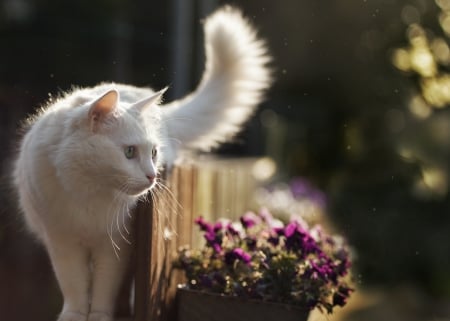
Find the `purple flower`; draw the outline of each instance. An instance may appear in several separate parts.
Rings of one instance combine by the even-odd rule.
[[[321,251],[317,243],[311,235],[302,227],[296,221],[292,221],[286,226],[284,230],[284,234],[286,238],[286,248],[289,250],[302,252],[303,256],[312,253],[320,253]]]
[[[214,248],[214,252],[219,253],[223,252],[222,251],[222,246],[220,244],[216,243],[215,243],[213,244],[212,245],[213,250]]]
[[[326,262],[319,265],[318,264],[314,264],[314,268],[321,276],[324,279],[329,277],[334,278],[333,275],[334,275],[332,263],[330,262]]]
[[[308,196],[312,189],[312,188],[311,184],[305,179],[301,178],[297,178],[293,180],[292,180],[290,184],[290,188],[291,192],[295,199],[296,198]]]
[[[303,198],[308,199],[320,206],[325,208],[326,202],[326,198],[324,193],[318,189],[313,186],[308,180],[301,178],[297,178],[292,180],[290,184],[290,188],[293,198],[299,199]]]
[[[220,253],[222,250],[222,237],[221,233],[215,233],[212,229],[211,231],[207,231],[204,235],[204,237],[206,240],[208,245],[213,248],[216,253]]]
[[[213,227],[213,231],[217,233],[218,231],[222,230],[223,226],[224,225],[220,222],[216,222]]]
[[[208,232],[213,230],[213,228],[211,224],[206,222],[202,216],[201,216],[196,219],[195,220],[194,222],[199,226],[202,231],[204,231]]]
[[[240,234],[238,230],[234,227],[232,223],[229,223],[226,228],[228,232],[229,232],[231,236],[239,236]]]
[[[317,261],[309,260],[310,267],[304,272],[304,277],[315,279],[320,279],[324,281],[330,281],[337,285],[338,275],[335,270],[335,266],[331,259],[327,257],[323,257],[323,260]]]
[[[292,237],[297,231],[298,227],[298,224],[295,222],[291,222],[285,227],[284,231],[284,235],[288,238]]]
[[[303,217],[297,214],[292,214],[290,218],[290,222],[295,222],[296,224],[304,229],[309,229],[308,223],[303,219]]]
[[[249,264],[251,260],[251,255],[243,250],[242,248],[235,248],[225,254],[225,262],[229,265],[233,265],[236,260],[239,260],[246,264]]]
[[[240,219],[240,220],[244,228],[246,229],[250,228],[255,225],[259,223],[260,223],[260,219],[255,213],[251,212],[246,212]]]
[[[283,236],[284,234],[284,232],[285,228],[283,227],[275,227],[277,228],[273,228],[272,231],[278,236]]]
[[[225,219],[210,223],[200,217],[195,220],[205,239],[205,248],[196,250],[180,249],[180,257],[177,266],[185,271],[187,280],[191,281],[190,288],[242,297],[287,302],[291,302],[310,309],[316,308],[331,313],[334,307],[345,305],[352,291],[343,280],[350,270],[350,254],[344,240],[337,236],[330,236],[318,226],[311,227],[300,217],[292,216],[290,222],[285,225],[280,220],[274,219],[268,210],[263,209],[259,212],[246,212],[239,221],[235,223]],[[305,192],[307,185],[298,185],[296,191],[297,195]]]
[[[217,238],[217,237],[216,233],[212,231],[209,231],[204,234],[204,238],[206,239],[208,243],[210,243],[218,241]]]

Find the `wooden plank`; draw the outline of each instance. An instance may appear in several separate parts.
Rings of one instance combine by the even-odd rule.
[[[135,213],[136,249],[135,262],[135,291],[134,314],[134,321],[141,321],[150,320],[150,315],[152,314],[151,307],[149,306],[150,292],[150,271],[152,253],[152,249],[151,245],[152,241],[152,234],[153,224],[152,215],[148,214],[153,212],[153,203],[151,202],[146,203],[140,202],[137,206]]]

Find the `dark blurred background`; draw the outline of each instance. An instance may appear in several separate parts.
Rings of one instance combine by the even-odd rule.
[[[58,312],[61,300],[45,251],[24,231],[7,186],[8,163],[14,154],[19,121],[60,91],[76,86],[91,86],[103,81],[124,82],[157,89],[170,85],[167,101],[182,96],[197,85],[203,66],[203,44],[200,20],[222,3],[231,3],[241,7],[267,41],[274,60],[273,65],[276,82],[258,112],[235,143],[223,146],[217,153],[226,156],[270,156],[276,161],[279,180],[299,176],[307,178],[328,195],[330,219],[356,250],[355,281],[362,289],[383,288],[388,293],[404,287],[415,293],[415,300],[430,310],[403,320],[450,320],[450,215],[449,196],[450,100],[450,51],[448,45],[450,30],[450,0],[360,0],[338,1],[297,0],[197,1],[177,0],[153,2],[138,0],[123,1],[109,0],[1,0],[0,5],[0,161],[6,177],[2,180],[0,218],[0,320],[52,320]],[[350,320],[370,320],[364,314]]]

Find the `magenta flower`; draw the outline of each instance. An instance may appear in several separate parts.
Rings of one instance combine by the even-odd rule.
[[[251,256],[250,254],[245,252],[242,248],[235,248],[225,254],[225,262],[229,265],[233,265],[236,260],[242,261],[243,263],[248,264],[249,264],[251,260]]]
[[[260,223],[261,219],[254,213],[252,212],[248,212],[244,214],[240,219],[242,226],[246,229],[251,228],[251,227],[256,225],[256,224]]]
[[[199,226],[202,231],[206,231],[208,232],[213,230],[213,229],[212,225],[206,222],[202,216],[201,216],[196,219],[195,220],[194,222]]]
[[[222,230],[223,228],[223,224],[220,222],[216,222],[213,226],[213,231],[217,233],[217,232]]]
[[[206,240],[208,245],[212,248],[213,248],[216,253],[220,253],[222,250],[222,235],[219,233],[214,232],[214,230],[210,230],[205,232],[204,237]]]
[[[309,275],[314,279],[320,279],[325,281],[329,280],[333,280],[332,281],[336,279],[336,275],[333,269],[333,266],[331,262],[319,262],[317,263],[311,260],[309,262],[311,266],[309,270],[304,274]]]
[[[307,255],[311,253],[320,253],[321,251],[318,246],[317,243],[307,230],[302,227],[296,221],[292,221],[285,227],[284,231],[284,235],[286,238],[286,247],[288,250],[301,252],[303,255]]]
[[[284,230],[284,236],[285,234],[286,238],[290,238],[294,236],[294,235],[297,231],[298,227],[298,224],[295,222],[291,222],[286,226]]]
[[[230,233],[231,236],[236,236],[238,237],[240,235],[238,230],[237,230],[234,228],[232,223],[229,223],[226,228],[228,233]]]

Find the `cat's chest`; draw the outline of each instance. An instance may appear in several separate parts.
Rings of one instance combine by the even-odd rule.
[[[66,195],[67,197],[62,198],[56,208],[51,212],[55,213],[51,219],[54,220],[55,227],[63,229],[70,233],[77,234],[80,238],[88,240],[94,236],[107,233],[112,234],[117,233],[119,229],[123,229],[123,226],[128,226],[130,217],[130,205],[123,200],[118,200],[117,197],[111,197],[96,195],[93,197],[87,197],[83,198]]]

